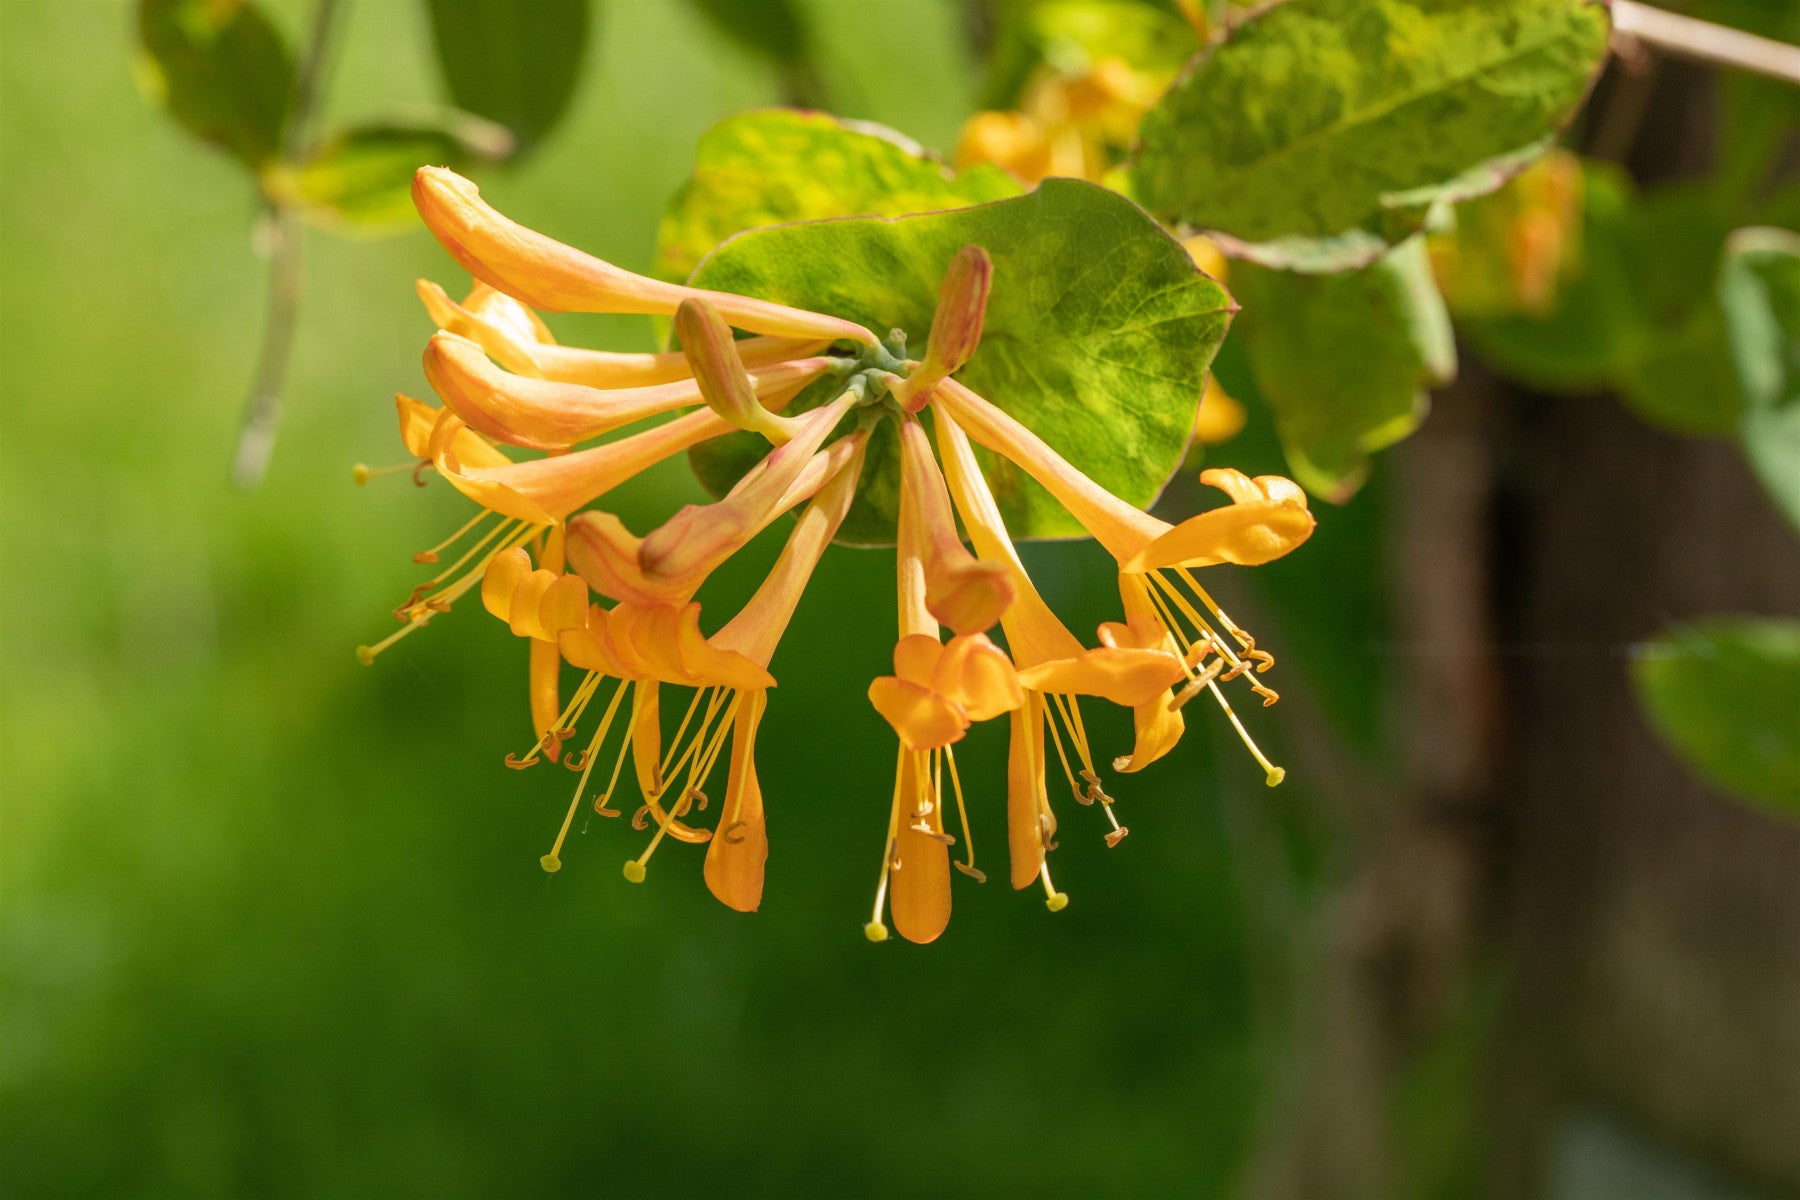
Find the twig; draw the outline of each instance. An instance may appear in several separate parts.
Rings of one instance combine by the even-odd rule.
[[[240,488],[253,488],[261,482],[270,459],[281,414],[281,398],[297,324],[301,283],[303,231],[291,210],[279,202],[267,201],[267,227],[270,264],[268,304],[262,345],[252,386],[247,396],[233,466],[233,480]],[[296,163],[309,144],[326,63],[340,8],[340,0],[318,0],[306,53],[297,82],[294,105],[283,139],[282,156],[286,163]]]
[[[1717,65],[1740,69],[1800,85],[1800,47],[1673,13],[1633,0],[1613,0],[1612,12],[1615,34],[1634,39],[1667,53]]]

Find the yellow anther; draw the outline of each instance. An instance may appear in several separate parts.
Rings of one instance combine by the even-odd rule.
[[[1069,898],[1066,893],[1056,892],[1048,896],[1045,907],[1051,912],[1060,912],[1067,906]]]
[[[367,666],[373,664],[377,653],[374,648],[368,645],[358,645],[355,649],[356,657],[361,664]]]
[[[1266,774],[1266,785],[1272,788],[1278,786],[1284,781],[1286,773],[1284,768],[1279,767],[1275,767]]]
[[[371,477],[370,468],[365,464],[359,462],[353,466],[352,475],[354,486],[365,486]]]
[[[562,865],[560,858],[554,854],[546,854],[540,857],[540,865],[545,872],[554,874],[559,871]]]
[[[864,930],[865,937],[872,943],[884,942],[890,936],[886,925],[878,921],[871,921],[865,925]]]
[[[634,859],[626,862],[623,867],[623,875],[626,880],[633,883],[642,883],[646,877],[646,867],[641,861]]]

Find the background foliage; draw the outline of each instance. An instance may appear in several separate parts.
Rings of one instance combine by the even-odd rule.
[[[462,284],[430,239],[309,236],[283,444],[260,491],[227,488],[237,398],[256,361],[264,283],[247,249],[277,210],[339,234],[408,229],[405,182],[419,160],[472,170],[500,209],[628,267],[679,277],[707,249],[732,172],[808,148],[803,127],[695,142],[730,114],[794,101],[885,124],[947,152],[975,108],[1016,103],[1038,75],[1100,47],[1165,85],[1195,46],[1173,5],[985,4],[985,63],[956,0],[890,0],[877,23],[906,53],[869,54],[869,28],[826,0],[647,0],[519,6],[475,0],[351,5],[315,127],[296,151],[289,108],[303,88],[312,4],[13,0],[0,11],[0,200],[9,242],[0,283],[0,531],[8,568],[0,580],[0,1191],[35,1194],[951,1193],[1256,1194],[1300,1093],[1340,1063],[1307,1044],[1328,929],[1360,912],[1341,886],[1433,759],[1429,722],[1402,683],[1440,649],[1418,628],[1416,478],[1388,479],[1369,456],[1411,433],[1457,364],[1448,315],[1481,360],[1579,406],[1607,388],[1658,427],[1740,441],[1771,495],[1794,513],[1796,301],[1792,195],[1757,187],[1792,128],[1792,96],[1738,80],[1727,86],[1719,162],[1696,184],[1648,189],[1592,163],[1461,206],[1459,227],[1416,239],[1429,195],[1371,209],[1367,187],[1332,170],[1333,218],[1228,281],[1245,308],[1216,366],[1249,423],[1206,461],[1295,475],[1328,504],[1305,552],[1219,587],[1280,653],[1295,690],[1257,735],[1298,768],[1278,793],[1197,729],[1168,764],[1118,789],[1133,836],[1115,852],[1068,828],[1057,875],[1075,902],[1057,918],[1000,885],[958,888],[956,927],[934,947],[868,946],[859,935],[890,783],[890,733],[845,687],[885,671],[892,634],[891,558],[847,549],[830,554],[776,664],[783,683],[761,738],[775,846],[764,910],[748,919],[714,904],[673,850],[637,889],[619,878],[616,830],[582,830],[554,878],[537,869],[564,793],[498,762],[530,739],[517,641],[475,613],[442,620],[369,672],[352,658],[413,577],[406,560],[466,513],[446,487],[349,486],[348,463],[392,455],[391,392],[420,390],[414,276]],[[1680,626],[1634,663],[1646,714],[1702,775],[1775,811],[1792,806],[1793,728],[1779,718],[1795,669],[1791,622]],[[1467,1195],[1493,1150],[1475,1113],[1506,985],[1485,965],[1401,1056],[1386,1112],[1394,1195]],[[850,203],[904,210],[1010,195],[1015,185],[985,166],[948,181],[879,155],[842,166],[881,195],[795,189],[733,222],[792,219]],[[1553,1141],[1552,1176],[1583,1195],[1636,1179],[1720,1192],[1710,1173],[1575,1122]],[[1030,569],[1074,629],[1113,615],[1111,568],[1092,544],[1028,546]],[[1515,296],[1512,263],[1482,257],[1576,186],[1542,303]],[[618,494],[634,528],[703,492],[678,462]],[[559,338],[649,349],[657,333],[644,318],[550,317]],[[1361,268],[1335,276],[1286,271],[1352,225]],[[1793,38],[1793,6],[1715,3],[1700,11]],[[767,538],[724,570],[708,601],[730,606],[774,556]],[[999,779],[1004,747],[992,729],[972,738],[964,778]],[[1002,843],[994,795],[971,814],[984,854]],[[1623,680],[1632,629],[1608,629],[1606,674]],[[1567,61],[1531,117],[1571,102]],[[1184,84],[1183,104],[1232,79],[1230,64]],[[1165,500],[1173,512],[1196,503],[1190,471]],[[1280,53],[1279,22],[1238,45]],[[1104,130],[1102,159],[1122,159],[1132,138]],[[1377,1042],[1397,1015],[1362,1015]]]

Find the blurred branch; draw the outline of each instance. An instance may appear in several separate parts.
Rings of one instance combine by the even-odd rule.
[[[269,295],[263,340],[255,375],[246,401],[233,468],[233,481],[241,488],[253,488],[261,482],[270,460],[280,419],[282,394],[298,318],[304,233],[292,212],[280,203],[268,201],[266,249],[270,260]],[[296,87],[294,104],[283,139],[282,159],[294,164],[309,145],[327,60],[340,12],[340,0],[318,0],[306,53]]]
[[[1616,35],[1651,46],[1660,51],[1721,66],[1737,68],[1800,85],[1800,47],[1659,9],[1635,0],[1614,0],[1612,12]]]

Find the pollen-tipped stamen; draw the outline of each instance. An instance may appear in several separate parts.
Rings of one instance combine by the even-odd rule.
[[[665,814],[658,800],[666,793],[666,787],[655,796],[647,797],[644,808],[658,825],[657,831],[640,856],[626,864],[625,876],[633,882],[642,882],[650,859],[666,835],[698,845],[714,836],[711,830],[694,829],[681,821],[715,765],[731,728],[739,698],[734,692],[729,703],[724,703],[725,689],[700,689],[682,725],[683,731],[701,696],[710,690],[714,692],[694,737],[672,766],[665,762],[659,782],[666,781],[693,757],[680,798]],[[716,727],[709,729],[713,720],[722,710],[723,716]]]
[[[1229,703],[1216,681],[1208,682],[1208,687],[1223,710],[1243,742],[1256,760],[1265,770],[1267,786],[1274,787],[1278,785],[1285,779],[1285,769],[1272,764],[1260,750]]]
[[[1046,894],[1046,908],[1052,912],[1059,912],[1067,906],[1069,898],[1066,893],[1056,890],[1052,882],[1047,862],[1040,864],[1039,875]]]
[[[955,761],[953,748],[945,745],[940,752],[940,763],[947,763],[955,797],[966,860],[953,860],[952,865],[964,874],[982,883],[988,881],[985,873],[976,868],[969,821],[967,815],[964,795]]]
[[[895,781],[890,810],[890,819],[885,839],[882,862],[870,920],[864,927],[865,936],[872,942],[885,941],[890,935],[883,918],[892,870],[898,866],[897,860],[902,791],[903,762],[907,751],[903,744],[899,749],[895,773]]]
[[[560,853],[582,799],[594,764],[625,694],[631,686],[622,680],[615,690],[596,731],[581,758],[583,765],[573,798],[550,852],[540,858],[540,864],[546,872],[553,873],[561,869]]]
[[[504,760],[507,767],[520,770],[528,768],[538,761],[539,756],[571,735],[587,704],[604,677],[599,672],[589,671],[558,717],[541,735],[525,755],[519,757],[509,752]]]
[[[371,480],[403,473],[414,473],[416,483],[423,486],[417,474],[420,467],[429,465],[429,459],[415,459],[372,469],[365,463],[355,463],[352,469],[352,480],[355,486],[366,486]]]

